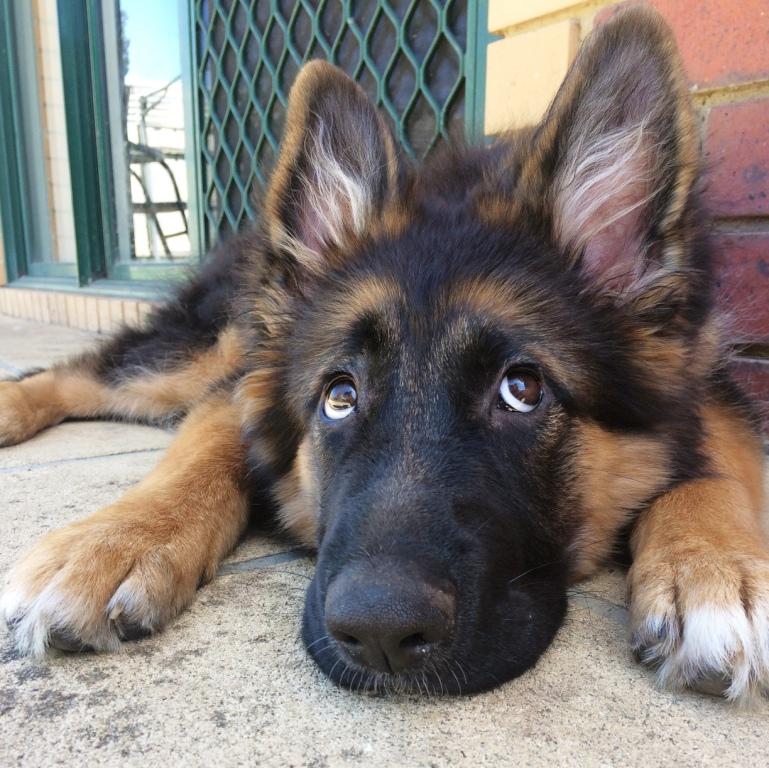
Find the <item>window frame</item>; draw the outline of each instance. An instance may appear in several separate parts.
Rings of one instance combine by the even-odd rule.
[[[57,263],[52,260],[52,229],[42,136],[38,126],[42,124],[37,89],[38,78],[31,6],[7,0],[0,0],[0,77],[9,87],[0,90],[0,161],[6,172],[0,179],[0,205],[3,211],[2,228],[8,281],[27,277],[34,279],[50,279],[62,284],[74,283],[77,275],[77,265],[71,262]],[[22,87],[29,82],[36,84],[34,89]],[[44,258],[35,261],[32,254],[39,254]]]
[[[186,135],[189,200],[188,204],[191,256],[186,260],[137,263],[121,257],[115,190],[112,137],[114,122],[110,117],[107,56],[116,56],[115,41],[105,34],[104,6],[116,0],[57,0],[67,138],[77,256],[76,263],[58,263],[51,261],[51,227],[41,132],[38,92],[24,85],[38,82],[31,5],[0,0],[0,75],[11,87],[0,91],[0,161],[8,171],[0,181],[0,206],[8,282],[23,287],[75,290],[98,294],[155,298],[168,292],[169,283],[181,279],[204,253],[199,203],[195,109],[189,22],[193,8],[189,0],[179,0]],[[43,262],[30,258],[35,252],[43,254]]]

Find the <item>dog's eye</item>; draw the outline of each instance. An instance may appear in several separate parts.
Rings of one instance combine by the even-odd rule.
[[[533,372],[525,369],[510,369],[501,382],[499,391],[501,404],[506,409],[524,413],[532,411],[538,406],[542,398],[542,389],[541,382]]]
[[[332,382],[326,391],[323,407],[324,414],[328,419],[337,420],[345,418],[351,414],[355,409],[357,402],[357,392],[353,381],[348,377],[339,377]]]

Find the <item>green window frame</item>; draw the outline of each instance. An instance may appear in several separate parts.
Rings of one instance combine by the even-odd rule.
[[[126,295],[155,298],[167,292],[169,281],[181,278],[205,251],[199,236],[199,215],[192,205],[189,212],[192,257],[188,261],[139,263],[129,261],[121,250],[112,150],[108,78],[110,57],[115,41],[105,34],[103,0],[57,0],[68,149],[77,258],[75,263],[58,263],[50,260],[52,231],[41,132],[31,5],[10,0],[0,0],[0,77],[9,87],[0,89],[0,162],[7,172],[0,178],[0,216],[8,282],[21,287],[81,291],[108,295]],[[188,33],[189,3],[179,0],[185,16],[182,31],[185,56],[189,55]],[[190,77],[189,61],[185,59],[183,76]],[[188,172],[196,172],[193,158],[188,163]],[[188,116],[192,117],[192,105],[184,105]],[[191,176],[190,190],[198,188]]]
[[[129,209],[117,198],[113,153],[121,147],[115,132],[116,107],[110,78],[116,78],[117,44],[113,0],[57,0],[62,71],[77,258],[76,263],[57,263],[50,260],[52,231],[41,134],[34,39],[30,4],[0,0],[0,82],[9,85],[0,89],[0,161],[5,172],[0,178],[0,221],[9,282],[19,285],[117,295],[159,296],[166,292],[169,280],[178,279],[221,236],[239,224],[250,212],[247,205],[224,218],[211,201],[212,177],[211,132],[226,130],[225,120],[217,122],[210,80],[222,77],[225,54],[212,54],[211,36],[201,35],[204,8],[212,9],[229,25],[237,9],[270,14],[271,25],[282,25],[286,43],[281,62],[292,58],[292,69],[317,53],[336,61],[341,54],[342,32],[331,46],[319,37],[321,18],[330,0],[256,0],[178,0],[180,12],[189,199],[188,212],[191,260],[144,262],[127,258],[127,239],[119,217]],[[459,53],[464,103],[464,131],[471,138],[482,136],[485,89],[485,48],[491,38],[487,31],[488,0],[466,0],[465,50]],[[398,20],[395,0],[381,0],[375,13],[387,18],[395,31],[394,46],[408,58],[429,101],[426,67],[431,51],[418,61],[407,40],[408,24],[419,5],[439,18],[439,32],[458,50],[447,21],[448,9],[462,0],[399,0],[407,12]],[[350,0],[341,0],[348,28],[356,34],[361,58],[372,73],[369,45],[374,31],[356,31]],[[294,44],[293,26],[303,14],[312,20],[311,34],[320,47],[300,51]],[[264,58],[272,79],[273,103],[285,103],[289,81]],[[400,116],[386,97],[385,73],[374,73],[376,96],[401,131]],[[234,180],[244,190],[257,179],[263,185],[264,171],[253,162],[249,175]],[[444,137],[448,125],[440,122],[448,109],[430,101],[440,118],[435,130]],[[229,108],[236,109],[233,88],[226,87]],[[244,142],[245,120],[238,118],[239,142]],[[363,63],[352,74],[366,75]],[[238,56],[245,56],[245,47],[233,48]],[[270,135],[273,150],[277,152],[277,139]],[[268,40],[256,38],[258,46],[266,46]],[[259,32],[251,21],[248,34]]]
[[[23,87],[29,83],[37,83],[31,11],[28,5],[8,0],[0,0],[0,81],[6,86],[0,89],[0,165],[4,170],[0,183],[0,205],[2,209],[2,230],[8,279],[12,281],[24,277],[49,279],[66,283],[75,279],[78,267],[71,263],[54,263],[51,259],[52,251],[50,209],[48,202],[42,139],[38,126],[41,122],[36,89]],[[39,255],[42,260],[33,260],[33,254]]]

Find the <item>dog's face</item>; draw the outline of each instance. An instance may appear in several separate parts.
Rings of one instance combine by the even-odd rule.
[[[352,677],[363,665],[380,674],[419,672],[415,683],[454,691],[489,687],[530,667],[551,639],[565,611],[566,547],[575,532],[569,509],[567,420],[562,378],[545,365],[552,351],[544,347],[534,309],[520,288],[533,280],[509,255],[533,248],[471,220],[449,224],[427,219],[406,228],[399,237],[381,239],[359,254],[355,271],[331,279],[298,325],[292,378],[306,393],[306,434],[299,451],[316,481],[319,557],[317,573],[306,603],[305,636],[320,665],[338,681],[353,683]],[[424,269],[422,254],[433,252],[444,237],[437,268]],[[541,308],[558,315],[558,301]],[[509,267],[492,273],[502,256]],[[330,634],[339,644],[322,640]]]
[[[690,243],[689,197],[697,160],[684,86],[668,33],[653,16],[636,12],[614,23],[587,44],[539,129],[485,152],[449,152],[416,175],[400,167],[382,120],[354,85],[326,64],[305,69],[292,95],[287,136],[268,200],[267,224],[276,256],[272,283],[257,312],[262,341],[256,369],[239,391],[252,424],[254,464],[271,473],[284,524],[319,551],[317,572],[307,595],[303,634],[310,653],[332,680],[353,687],[470,692],[492,687],[527,670],[547,647],[565,615],[567,583],[605,557],[632,513],[688,469],[672,461],[691,415],[692,364],[704,358],[699,328],[705,308],[698,276],[686,272]]]

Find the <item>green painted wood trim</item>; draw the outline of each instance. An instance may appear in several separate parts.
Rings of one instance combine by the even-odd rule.
[[[59,262],[35,262],[29,264],[27,273],[30,277],[47,278],[69,278],[78,279],[78,268],[76,263],[72,262],[67,263]]]
[[[4,0],[0,3],[0,92],[0,165],[3,171],[0,180],[0,199],[8,278],[13,280],[26,273],[33,263],[50,263],[52,259],[51,220],[43,142],[32,14],[30,5]]]
[[[67,292],[78,292],[83,289],[80,289],[76,278],[44,277],[33,277],[28,275],[24,275],[8,285],[0,287],[0,291],[5,288],[16,289],[33,290]]]
[[[96,276],[105,275],[104,245],[105,235],[102,220],[102,200],[94,105],[95,101],[92,77],[92,44],[88,10],[89,0],[58,0],[59,28],[71,178],[75,229],[78,257],[78,276],[81,285],[86,285]]]
[[[14,0],[0,0],[0,80],[5,86],[0,89],[0,165],[4,170],[0,177],[0,206],[2,210],[3,239],[8,280],[15,280],[26,272],[27,245],[23,212],[23,198],[19,184],[22,177],[17,150],[18,78],[15,56],[15,39],[13,18]]]
[[[86,0],[88,39],[90,43],[90,75],[94,124],[95,146],[97,161],[102,233],[102,262],[98,265],[91,264],[92,278],[100,274],[109,274],[111,264],[121,257],[118,233],[111,138],[109,103],[105,53],[107,42],[105,38],[102,10],[102,0]]]
[[[490,42],[500,38],[488,32],[488,0],[469,0],[467,38],[466,68],[465,121],[465,134],[470,141],[480,141],[484,137],[487,49]]]
[[[7,287],[30,290],[69,293],[99,297],[122,298],[136,300],[161,301],[168,298],[169,293],[173,288],[173,283],[168,281],[129,281],[104,279],[96,280],[89,286],[79,286],[76,279],[56,278],[52,277],[42,278],[24,276]]]
[[[140,260],[117,262],[113,265],[111,278],[117,280],[165,280],[177,281],[193,271],[196,265],[195,263],[176,263],[167,261],[151,262],[144,263]]]
[[[202,121],[200,113],[199,92],[198,84],[195,78],[197,67],[195,56],[195,0],[179,0],[180,38],[182,60],[182,85],[185,113],[185,154],[187,173],[188,205],[188,221],[191,258],[200,260],[208,249],[210,244],[206,222],[202,209],[204,183],[202,173],[202,160],[199,143]]]

